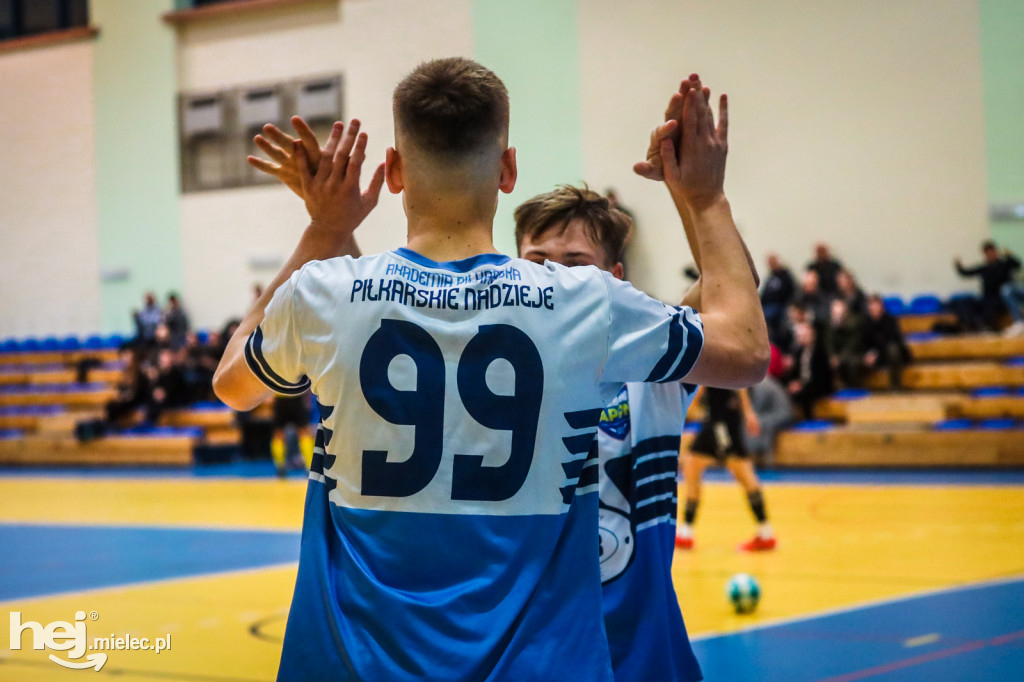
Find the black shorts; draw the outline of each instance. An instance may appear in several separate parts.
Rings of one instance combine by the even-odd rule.
[[[734,420],[705,421],[690,447],[692,453],[712,457],[722,461],[727,457],[748,457],[749,455],[744,438],[742,426],[738,418]]]

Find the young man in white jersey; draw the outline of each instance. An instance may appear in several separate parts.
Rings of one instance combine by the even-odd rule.
[[[312,220],[291,259],[243,322],[226,353],[214,382],[219,396],[235,409],[249,409],[273,391],[288,393],[312,387],[323,407],[322,454],[310,473],[298,577],[279,672],[280,679],[612,679],[609,650],[602,644],[600,570],[593,548],[597,543],[596,451],[592,446],[608,384],[640,380],[745,385],[761,378],[767,366],[767,342],[755,289],[722,191],[726,143],[701,96],[688,98],[680,163],[666,163],[673,181],[687,188],[705,261],[705,320],[690,309],[668,307],[593,269],[546,267],[497,255],[491,235],[498,191],[511,191],[516,177],[515,151],[507,146],[508,108],[504,87],[493,74],[467,59],[448,59],[425,63],[399,84],[395,94],[396,144],[365,194],[358,190],[366,138],[335,125],[314,175],[309,174],[302,146],[296,146],[302,189]],[[408,247],[377,256],[337,257],[350,248],[352,232],[373,206],[384,176],[393,192],[402,193],[408,221]],[[675,158],[671,141],[662,150]]]
[[[696,387],[679,382],[624,384],[602,413],[598,433],[600,480],[600,554],[604,619],[616,682],[655,680],[695,682],[703,678],[691,647],[672,582],[671,569],[677,501],[676,462],[686,411]],[[594,265],[620,279],[624,276],[621,255],[631,218],[610,206],[607,199],[586,188],[564,186],[523,203],[516,211],[516,238],[520,257],[539,263],[551,261],[570,266]]]

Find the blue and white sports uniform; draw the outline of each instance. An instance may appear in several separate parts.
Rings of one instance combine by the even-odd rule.
[[[245,350],[250,369],[269,387],[285,395],[311,388],[320,402],[322,420],[307,493],[298,576],[285,636],[279,680],[452,680],[613,679],[603,626],[598,545],[598,470],[595,431],[611,385],[628,381],[678,381],[694,364],[704,343],[701,322],[694,310],[663,305],[595,268],[564,268],[488,254],[441,264],[403,249],[356,260],[348,257],[308,263],[278,289]]]
[[[661,384],[627,383],[602,413],[598,434],[600,473],[600,551],[605,623],[616,682],[656,680],[667,682],[695,682],[702,679],[701,669],[692,651],[675,592],[670,571],[674,553],[677,506],[677,466],[681,434],[686,412],[697,387],[674,382]]]

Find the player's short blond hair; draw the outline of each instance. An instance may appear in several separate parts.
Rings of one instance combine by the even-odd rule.
[[[627,214],[611,205],[608,199],[585,186],[581,187],[563,185],[552,191],[537,196],[521,204],[515,211],[517,249],[521,248],[523,240],[528,237],[535,241],[548,231],[554,229],[561,235],[573,219],[580,219],[588,237],[603,248],[611,266],[621,261],[625,242],[632,228],[632,220]]]

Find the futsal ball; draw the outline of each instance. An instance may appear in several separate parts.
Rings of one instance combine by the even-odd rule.
[[[726,587],[727,598],[737,614],[751,613],[757,608],[761,594],[759,583],[751,575],[744,573],[738,573],[730,578]]]

